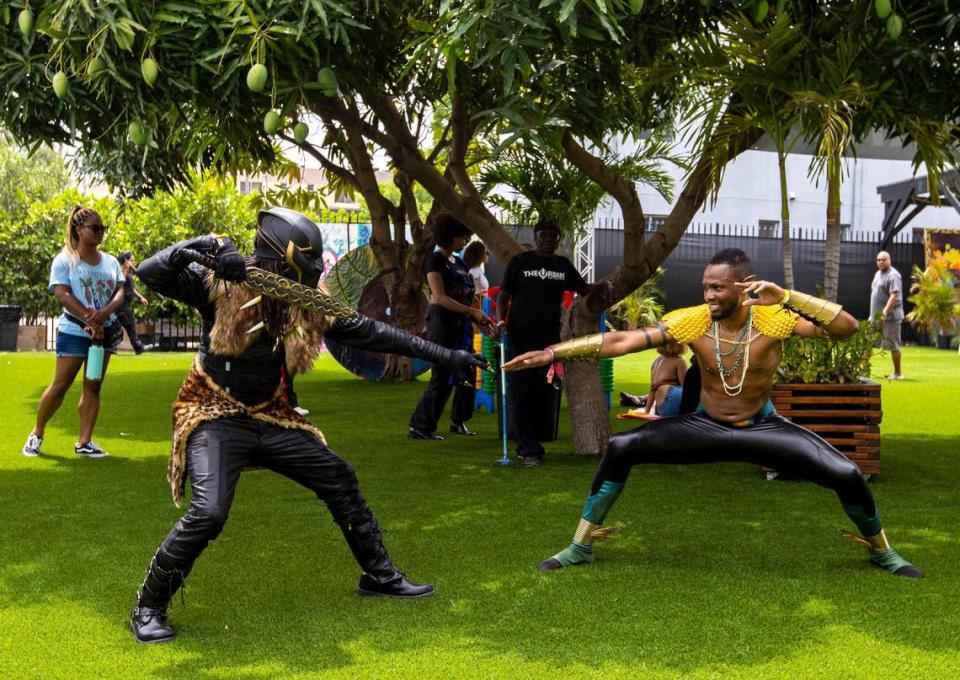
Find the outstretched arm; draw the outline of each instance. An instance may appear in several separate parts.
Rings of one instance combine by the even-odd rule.
[[[504,371],[513,371],[545,366],[558,361],[615,357],[663,345],[672,339],[669,332],[660,324],[628,331],[617,331],[580,337],[537,351],[529,352],[514,358],[502,366]]]
[[[474,368],[487,368],[487,363],[482,356],[465,351],[449,349],[382,322],[358,314],[350,318],[339,318],[326,330],[325,335],[336,342],[353,347],[368,350],[424,359],[448,368],[462,379],[468,380],[472,377]]]

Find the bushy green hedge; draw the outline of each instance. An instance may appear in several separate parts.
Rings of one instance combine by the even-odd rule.
[[[251,253],[257,211],[260,206],[254,195],[241,194],[231,181],[213,177],[197,177],[186,185],[169,192],[159,192],[150,197],[124,201],[110,197],[98,198],[83,195],[76,189],[65,190],[49,199],[27,202],[17,215],[0,215],[0,303],[20,304],[27,321],[60,313],[59,306],[47,289],[51,261],[63,245],[66,222],[74,205],[78,203],[94,207],[109,228],[101,249],[115,255],[124,250],[130,250],[139,262],[172,243],[207,233],[214,233],[232,238],[241,252]],[[150,321],[163,317],[180,322],[197,322],[192,309],[172,300],[161,298],[140,285],[138,290],[151,301],[148,307],[137,306],[135,312],[138,317]],[[355,222],[368,215],[344,211],[303,209],[305,213],[318,222]]]
[[[816,339],[794,336],[786,342],[778,373],[778,381],[786,383],[852,383],[870,375],[871,361],[882,334],[876,325],[868,321],[861,321],[859,331],[847,339]]]

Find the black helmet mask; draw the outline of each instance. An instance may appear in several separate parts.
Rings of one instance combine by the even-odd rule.
[[[312,288],[316,287],[324,270],[322,234],[319,227],[310,219],[295,211],[279,207],[261,211],[258,216],[257,239],[255,243],[255,257],[262,259],[269,259],[281,261],[280,273],[287,278]]]

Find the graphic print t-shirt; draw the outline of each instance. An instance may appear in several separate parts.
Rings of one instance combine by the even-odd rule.
[[[510,260],[503,278],[502,289],[512,295],[508,326],[508,336],[520,342],[535,344],[542,347],[559,341],[561,306],[564,291],[580,291],[585,285],[583,278],[566,257],[557,255],[542,257],[531,251],[519,254]]]
[[[109,302],[118,286],[123,286],[125,279],[121,267],[116,258],[106,253],[100,252],[100,262],[96,265],[91,265],[81,260],[74,260],[62,252],[53,259],[49,282],[50,291],[56,285],[66,285],[70,287],[73,295],[85,306],[100,310]],[[90,337],[83,331],[82,326],[68,320],[65,315],[61,315],[58,322],[59,331],[68,334]],[[112,323],[115,319],[115,315],[111,315],[105,323]]]

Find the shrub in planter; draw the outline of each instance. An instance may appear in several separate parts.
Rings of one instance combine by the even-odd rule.
[[[882,417],[880,391],[881,385],[863,378],[870,374],[870,363],[881,337],[880,328],[865,320],[856,334],[847,340],[792,338],[786,343],[777,381],[772,393],[773,404],[781,415],[821,436],[859,466],[861,472],[867,475],[879,474],[880,433],[879,426]],[[776,475],[775,471],[767,470],[768,478]]]
[[[914,305],[913,310],[905,316],[906,321],[921,328],[928,333],[932,341],[936,340],[938,348],[949,348],[949,336],[955,332],[957,319],[960,318],[960,294],[956,286],[956,279],[944,260],[936,260],[924,270],[915,265],[912,274],[911,296],[907,299]]]

